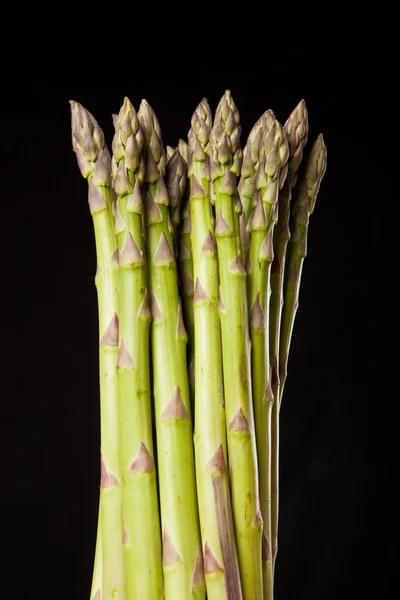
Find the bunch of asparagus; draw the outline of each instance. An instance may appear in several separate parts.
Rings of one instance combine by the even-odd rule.
[[[90,600],[179,599],[272,599],[278,528],[279,418],[294,321],[298,305],[300,279],[307,246],[308,224],[326,167],[326,149],[322,135],[316,139],[297,183],[308,134],[308,114],[302,100],[282,127],[271,110],[267,110],[254,126],[242,151],[240,115],[229,91],[225,92],[213,116],[206,98],[201,101],[193,115],[187,141],[180,139],[176,147],[164,147],[159,123],[150,105],[143,99],[137,113],[127,97],[115,120],[111,157],[101,129],[94,117],[77,102],[71,101],[73,146],[80,171],[89,185],[89,207],[93,221],[97,258],[95,282],[98,294],[100,351],[99,360],[101,420],[101,475],[98,529]]]

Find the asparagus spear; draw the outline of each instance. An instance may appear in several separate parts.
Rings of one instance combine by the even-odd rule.
[[[95,280],[98,296],[100,348],[99,352],[100,372],[101,460],[100,507],[101,524],[102,564],[101,597],[108,600],[117,594],[121,600],[126,598],[124,559],[122,544],[123,535],[120,450],[119,441],[118,388],[116,367],[118,351],[118,260],[117,243],[112,224],[111,213],[111,174],[110,155],[104,141],[104,135],[93,116],[78,103],[71,100],[72,132],[73,146],[81,173],[89,182],[89,207],[93,221],[98,265]]]
[[[248,300],[251,307],[249,320],[250,324],[252,378],[259,473],[261,511],[264,523],[263,540],[263,578],[264,598],[272,598],[273,590],[272,558],[270,549],[271,531],[271,413],[274,400],[271,387],[271,381],[269,347],[269,305],[270,269],[273,258],[272,236],[276,218],[278,194],[285,178],[288,153],[288,144],[283,128],[276,119],[274,113],[269,110],[262,115],[260,132],[259,165],[254,177],[255,192],[254,197],[256,204],[248,223],[248,229],[250,233],[250,249],[247,274],[248,292]]]
[[[175,258],[172,249],[172,240],[168,207],[169,200],[164,180],[165,166],[165,156],[159,124],[151,107],[143,99],[138,114],[144,134],[145,182],[144,188],[146,229],[148,248],[149,281],[151,289],[151,310],[153,319],[151,329],[155,410],[160,493],[161,516],[163,535],[163,563],[166,599],[189,598],[205,598],[205,589],[198,517],[188,382],[186,363],[186,348],[187,336],[183,322],[181,305],[179,297]]]
[[[144,163],[141,151],[143,144],[143,135],[136,112],[129,99],[125,99],[118,116],[114,118],[115,133],[113,141],[113,159],[116,163],[114,185],[117,196],[115,227],[118,243],[120,268],[119,273],[119,328],[120,338],[117,368],[118,372],[120,414],[121,456],[123,487],[124,544],[128,599],[144,598],[150,600],[161,597],[163,593],[162,555],[157,486],[153,446],[149,359],[149,330],[151,315],[149,307],[143,233],[143,206],[140,187],[144,174]]]
[[[189,373],[189,389],[192,412],[194,414],[194,323],[193,297],[194,293],[193,272],[193,264],[191,242],[191,233],[192,229],[189,202],[189,186],[187,185],[181,204],[181,217],[182,223],[178,230],[177,240],[179,240],[178,244],[178,268],[180,288],[182,292],[182,302],[184,321],[188,337],[187,346],[187,358]],[[180,155],[188,166],[191,159],[191,154],[189,146],[182,138],[178,143],[178,149]]]
[[[303,99],[291,113],[284,126],[289,146],[288,175],[279,194],[278,207],[278,220],[274,229],[273,241],[274,257],[271,268],[270,327],[269,337],[272,372],[272,392],[275,399],[272,409],[272,424],[271,428],[272,440],[271,480],[272,490],[271,518],[272,554],[274,563],[277,552],[277,532],[279,501],[278,493],[279,459],[279,419],[280,389],[278,361],[279,357],[279,338],[283,300],[283,278],[287,244],[290,237],[289,223],[290,207],[292,189],[296,185],[298,170],[302,160],[304,146],[307,142],[308,132],[308,115],[305,103]]]
[[[272,504],[274,508],[272,528],[274,554],[275,560],[278,547],[278,528],[279,472],[279,412],[281,405],[284,386],[287,374],[287,362],[294,322],[298,306],[299,289],[303,264],[306,254],[309,216],[313,212],[321,181],[325,173],[327,156],[326,147],[321,133],[312,147],[307,163],[304,176],[300,182],[296,200],[293,206],[290,232],[291,236],[287,248],[283,292],[284,301],[282,310],[279,345],[279,378],[280,382],[278,412],[276,419],[275,450],[276,448],[273,473]]]
[[[280,333],[279,356],[280,400],[282,399],[283,391],[287,375],[287,362],[294,322],[298,307],[299,288],[304,260],[307,252],[307,241],[309,217],[313,213],[318,192],[326,170],[327,158],[326,144],[321,133],[314,143],[308,158],[304,175],[300,182],[296,200],[293,206],[291,228],[291,237],[288,244],[284,280],[284,300]]]
[[[192,153],[189,173],[190,185],[190,208],[192,220],[192,233],[191,237],[195,286],[194,297],[195,343],[195,433],[194,438],[198,499],[208,600],[227,598],[234,600],[242,598],[241,585],[231,505],[226,457],[226,438],[220,322],[218,310],[219,283],[217,250],[215,242],[214,219],[209,195],[210,175],[208,148],[212,117],[207,100],[203,99],[193,114],[189,136],[189,143]]]
[[[235,232],[238,228],[239,213],[234,207],[240,202],[237,190],[236,179],[241,167],[237,152],[240,142],[240,118],[230,92],[226,91],[216,110],[210,141],[211,151],[210,164],[216,215],[215,233],[217,242],[220,282],[220,315],[222,336],[223,368],[226,410],[228,455],[233,510],[243,594],[244,598],[258,599],[263,597],[261,553],[262,521],[259,502],[258,477],[252,398],[245,271],[242,264],[241,249]]]

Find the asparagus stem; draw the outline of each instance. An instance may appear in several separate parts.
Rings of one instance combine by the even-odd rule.
[[[93,572],[92,582],[90,596],[90,600],[100,600],[102,585],[102,552],[101,529],[101,520],[100,505],[99,510],[97,530],[95,553]]]
[[[192,229],[189,202],[189,187],[187,184],[181,203],[181,217],[182,223],[178,230],[177,241],[178,239],[178,267],[179,281],[181,292],[184,321],[188,337],[187,346],[187,359],[189,375],[189,389],[192,414],[194,416],[194,381],[195,377],[194,358],[194,321],[193,298],[194,293],[193,272],[193,263],[191,243],[191,233]],[[184,140],[180,139],[178,143],[178,148],[180,155],[188,166],[191,159],[191,153],[188,145]]]
[[[116,163],[114,186],[117,197],[115,227],[118,243],[120,268],[119,273],[119,330],[120,338],[117,368],[118,374],[120,413],[121,455],[123,486],[124,545],[128,600],[133,600],[138,597],[150,600],[163,597],[162,557],[157,484],[154,457],[152,430],[149,355],[149,330],[151,315],[149,308],[143,233],[143,206],[140,189],[144,174],[144,163],[141,151],[143,144],[143,135],[136,112],[129,99],[125,99],[118,116],[114,118],[115,132],[113,143],[113,159]]]
[[[299,289],[303,264],[306,253],[309,216],[313,211],[320,184],[325,172],[327,155],[323,138],[321,133],[313,146],[307,163],[305,173],[299,185],[297,198],[293,206],[290,232],[291,236],[287,248],[284,275],[283,295],[284,299],[281,318],[279,347],[279,378],[280,382],[279,395],[279,403],[275,423],[276,433],[273,435],[276,449],[273,474],[272,506],[275,508],[273,526],[273,536],[274,554],[276,558],[278,543],[278,513],[279,491],[279,412],[281,405],[284,386],[287,374],[287,363],[293,327],[298,305]]]
[[[207,153],[212,120],[211,112],[207,100],[203,99],[192,117],[189,143],[192,153],[190,172],[190,206],[193,228],[191,237],[195,286],[194,299],[195,345],[195,398],[195,433],[194,437],[198,499],[208,600],[224,598],[238,599],[242,598],[240,575],[236,545],[228,479],[225,418],[220,320],[218,310],[219,284],[217,248],[215,242],[214,219],[209,195],[210,171]]]
[[[290,212],[291,192],[296,183],[298,171],[302,160],[304,146],[307,142],[308,132],[308,113],[303,99],[292,112],[284,126],[289,146],[288,175],[279,193],[278,206],[278,220],[275,226],[273,238],[274,258],[271,268],[270,327],[269,333],[272,374],[272,392],[275,399],[272,409],[272,452],[271,475],[272,494],[271,517],[271,527],[272,559],[274,564],[277,553],[277,538],[279,499],[278,489],[279,481],[279,405],[280,401],[279,360],[279,339],[283,298],[283,279],[287,244],[290,238],[289,220]]]
[[[89,180],[89,206],[93,221],[98,266],[95,279],[98,296],[100,348],[99,352],[100,372],[101,466],[100,500],[102,555],[102,598],[109,600],[118,594],[120,600],[126,600],[124,558],[122,544],[123,527],[122,520],[122,502],[118,402],[118,387],[116,367],[118,351],[118,270],[117,241],[113,230],[111,216],[111,174],[110,155],[104,141],[104,135],[93,116],[78,103],[71,101],[73,146],[82,175]]]
[[[304,175],[299,184],[298,194],[293,206],[291,228],[291,237],[288,244],[284,278],[284,300],[281,325],[279,351],[280,400],[282,399],[283,391],[287,375],[287,363],[293,327],[298,307],[299,289],[304,259],[307,252],[307,241],[309,217],[313,212],[320,185],[326,171],[327,157],[327,150],[321,133],[314,143],[308,158]]]
[[[243,595],[247,599],[259,599],[263,597],[261,552],[262,520],[259,503],[258,475],[251,387],[250,356],[245,272],[242,264],[241,249],[237,244],[234,220],[239,221],[239,214],[235,209],[238,196],[236,181],[241,165],[236,153],[239,147],[240,135],[239,114],[228,90],[218,105],[211,134],[211,151],[210,164],[216,215],[215,233],[217,242],[220,282],[220,315],[222,336],[223,368],[226,410],[228,455],[233,510]]]
[[[189,598],[205,598],[205,584],[203,570],[198,517],[188,382],[186,363],[186,350],[187,336],[183,322],[181,305],[179,297],[175,258],[173,253],[171,230],[169,226],[168,195],[164,181],[165,157],[160,128],[154,113],[146,101],[142,101],[138,115],[145,137],[144,152],[146,166],[144,182],[146,229],[148,245],[149,280],[151,291],[151,308],[153,320],[151,330],[155,410],[160,490],[161,517],[163,533],[163,563],[166,599]]]
[[[272,111],[266,111],[261,119],[259,141],[260,147],[258,151],[259,165],[252,181],[256,191],[253,195],[254,208],[248,223],[248,229],[250,233],[250,258],[248,262],[248,300],[251,307],[250,316],[250,335],[252,347],[251,357],[253,392],[259,473],[260,495],[261,510],[264,524],[263,539],[263,579],[264,599],[273,598],[273,580],[271,548],[271,414],[274,399],[271,384],[270,353],[269,349],[270,295],[270,273],[273,256],[273,231],[277,216],[277,206],[278,194],[287,172],[288,144],[283,128],[276,119]]]

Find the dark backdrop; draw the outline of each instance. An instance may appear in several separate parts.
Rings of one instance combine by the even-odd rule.
[[[5,507],[3,515],[7,533],[5,576],[16,596],[60,600],[89,598],[96,532],[99,472],[99,411],[97,381],[97,302],[94,284],[95,250],[86,184],[78,171],[70,137],[69,99],[76,99],[91,111],[104,129],[109,145],[112,139],[112,113],[117,112],[126,94],[137,109],[143,96],[153,106],[161,124],[165,144],[173,145],[188,132],[191,114],[204,95],[214,110],[225,89],[231,90],[241,115],[244,143],[252,125],[265,109],[272,108],[282,123],[302,97],[306,100],[310,119],[309,145],[321,131],[328,147],[328,166],[310,225],[308,253],[305,264],[281,419],[281,496],[279,550],[276,575],[276,600],[331,599],[362,593],[364,597],[387,597],[392,566],[385,540],[385,512],[377,510],[379,484],[377,454],[383,438],[377,403],[380,387],[375,365],[378,352],[372,338],[378,325],[374,288],[379,284],[371,275],[378,263],[375,204],[366,197],[358,174],[368,172],[364,160],[366,150],[371,156],[371,168],[377,166],[374,150],[367,149],[359,136],[364,66],[356,51],[319,53],[284,47],[267,60],[267,50],[256,59],[236,52],[233,60],[214,59],[207,53],[188,55],[166,45],[119,58],[118,48],[80,55],[74,44],[77,25],[64,51],[50,47],[36,48],[34,42],[22,63],[16,54],[3,75],[7,91],[2,98],[2,220],[3,309],[2,328],[3,351],[9,356],[2,377],[3,390],[2,417],[6,477],[2,494]]]

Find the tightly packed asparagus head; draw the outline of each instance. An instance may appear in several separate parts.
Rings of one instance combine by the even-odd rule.
[[[308,110],[302,99],[282,126],[271,109],[265,110],[254,124],[242,151],[240,115],[229,89],[223,95],[213,115],[207,99],[203,97],[192,116],[187,139],[180,138],[175,145],[164,145],[160,124],[151,105],[143,99],[137,112],[127,96],[114,120],[111,157],[102,130],[93,116],[77,102],[71,101],[72,143],[78,166],[89,187],[89,208],[93,223],[97,262],[95,281],[98,302],[100,405],[100,454],[101,472],[97,535],[90,600],[191,599],[274,600],[274,567],[277,553],[279,494],[279,419],[304,260],[307,253],[308,227],[328,161],[322,133],[314,142],[305,165],[301,165],[308,138]]]

